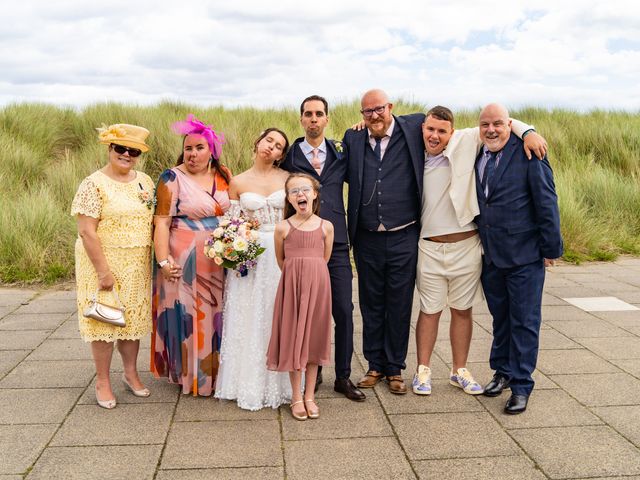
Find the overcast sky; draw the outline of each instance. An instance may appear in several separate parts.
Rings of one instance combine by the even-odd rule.
[[[636,0],[481,0],[291,1],[239,0],[210,1],[116,0],[100,1],[78,0],[18,0],[3,3],[0,31],[0,106],[12,102],[41,101],[78,106],[107,101],[151,104],[167,99],[204,105],[223,104],[267,107],[298,104],[307,94],[322,94],[333,102],[358,98],[367,88],[384,88],[392,98],[402,97],[432,106],[439,103],[455,108],[473,108],[495,100],[510,107],[533,106],[587,110],[594,108],[640,110],[640,2]]]

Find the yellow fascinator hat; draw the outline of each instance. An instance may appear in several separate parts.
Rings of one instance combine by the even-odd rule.
[[[99,143],[108,145],[111,144],[116,144],[138,149],[146,153],[150,147],[144,142],[150,133],[148,130],[142,127],[128,124],[113,124],[113,125],[96,128],[99,134]]]

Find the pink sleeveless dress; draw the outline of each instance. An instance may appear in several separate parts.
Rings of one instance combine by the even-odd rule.
[[[331,321],[331,298],[330,279],[327,264],[324,258],[324,234],[321,223],[317,229],[312,231],[297,230],[287,219],[291,229],[284,241],[284,263],[276,297],[271,336],[267,352],[267,366],[268,370],[283,371],[305,370],[307,363],[326,365],[330,363]]]

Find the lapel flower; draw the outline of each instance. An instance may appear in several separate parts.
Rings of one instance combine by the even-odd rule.
[[[142,184],[139,183],[140,190],[138,193],[138,197],[141,202],[146,205],[146,207],[150,210],[154,208],[156,204],[156,199],[154,193],[143,189]]]
[[[342,142],[338,141],[335,141],[334,144],[335,148],[338,153],[343,153],[343,149]]]

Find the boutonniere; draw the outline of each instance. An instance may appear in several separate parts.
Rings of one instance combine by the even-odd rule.
[[[342,142],[338,141],[335,141],[334,144],[335,148],[338,153],[343,153],[343,149]]]
[[[146,205],[146,206],[150,211],[155,207],[156,203],[155,192],[151,192],[144,189],[141,183],[139,183],[140,190],[138,193],[138,197],[141,202]]]

